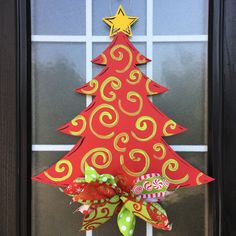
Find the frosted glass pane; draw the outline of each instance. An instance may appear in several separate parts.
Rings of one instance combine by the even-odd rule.
[[[153,30],[154,34],[159,35],[182,35],[203,34],[207,34],[208,28],[208,0],[155,0],[153,7],[154,11],[153,12]]]
[[[153,79],[160,84],[170,89],[169,91],[161,95],[153,96],[153,102],[159,109],[175,121],[189,129],[183,133],[171,137],[165,138],[168,143],[173,144],[206,144],[207,128],[207,43],[155,43],[153,49]]]
[[[81,35],[85,34],[86,30],[86,17],[85,13],[86,9],[85,4],[85,0],[31,0],[31,10],[32,18],[31,16],[32,30],[32,34],[57,35]]]
[[[81,43],[76,43],[72,44],[68,43],[34,43],[32,49],[32,110],[33,128],[32,133],[33,143],[41,144],[64,143],[74,143],[78,141],[78,138],[69,136],[55,130],[72,119],[84,109],[86,103],[85,100],[85,96],[77,93],[74,90],[85,83],[85,70],[86,66],[85,53],[85,44]]]
[[[166,211],[170,221],[173,225],[172,231],[165,231],[154,229],[153,236],[190,236],[202,236],[207,235],[208,219],[208,211],[207,213],[208,206],[207,204],[208,200],[207,189],[207,185],[201,185],[195,187],[189,188],[185,188],[177,190],[174,194],[166,198],[161,204]],[[198,168],[202,171],[206,172],[206,163],[207,159],[206,154],[192,153],[179,153],[182,157],[191,164]]]
[[[138,22],[135,23],[132,27],[133,36],[134,35],[145,35],[146,33],[146,0],[138,0],[132,1],[122,0],[118,1],[106,0],[93,0],[93,20],[92,18],[93,26],[93,34],[96,35],[105,35],[105,36],[109,35],[109,26],[106,25],[102,20],[103,17],[111,16],[115,15],[116,11],[121,3],[127,15],[134,16],[138,16],[139,18]]]

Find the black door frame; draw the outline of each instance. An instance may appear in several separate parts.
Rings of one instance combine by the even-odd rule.
[[[3,190],[0,194],[1,218],[0,235],[6,236],[17,235],[27,236],[31,234],[31,162],[31,82],[31,42],[30,19],[30,0],[7,0],[0,2],[0,123],[0,185]],[[209,235],[214,236],[221,235],[230,236],[236,235],[236,225],[234,221],[236,217],[236,172],[234,168],[236,164],[236,157],[234,157],[234,148],[236,144],[236,65],[236,0],[210,0],[209,31],[209,174],[216,178],[215,182],[209,184]]]

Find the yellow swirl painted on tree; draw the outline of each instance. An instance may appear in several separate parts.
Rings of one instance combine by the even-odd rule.
[[[140,117],[136,120],[136,121],[135,125],[136,129],[142,131],[146,131],[148,127],[147,122],[145,121],[150,121],[152,123],[153,127],[152,134],[145,138],[138,137],[136,133],[133,131],[131,131],[132,136],[136,139],[136,140],[145,142],[151,140],[155,135],[157,130],[157,126],[156,122],[152,117],[148,116],[142,116]]]
[[[166,122],[163,127],[163,133],[165,136],[169,136],[173,134],[171,132],[170,134],[167,130],[168,126],[171,130],[175,130],[176,126],[177,126],[176,122],[172,121],[174,120],[170,120]]]
[[[60,177],[54,177],[48,174],[47,171],[44,171],[44,175],[49,179],[55,182],[60,182],[64,181],[70,177],[72,175],[73,167],[70,161],[68,160],[62,160],[58,161],[55,165],[55,171],[58,173],[63,173],[65,170],[65,165],[68,169],[68,170],[66,174],[64,176]]]
[[[141,154],[143,157],[145,161],[145,163],[143,169],[140,171],[135,172],[130,170],[125,164],[124,156],[122,154],[120,157],[120,163],[122,168],[125,172],[131,176],[140,176],[144,174],[145,174],[148,169],[150,165],[150,159],[148,155],[144,150],[140,149],[132,149],[129,153],[129,157],[132,161],[136,162],[140,162],[141,161],[141,157],[136,156],[136,154]]]
[[[104,89],[106,88],[107,84],[111,83],[111,87],[115,90],[117,90],[121,88],[122,84],[120,80],[117,77],[111,76],[107,78],[106,78],[102,84],[100,88],[100,90],[101,98],[106,101],[110,102],[115,100],[116,98],[116,93],[115,95],[114,91],[110,91],[109,94],[112,97],[107,97],[104,93]]]
[[[123,132],[121,133],[119,133],[114,139],[114,143],[113,143],[115,150],[116,150],[120,152],[124,152],[126,151],[126,147],[123,147],[123,148],[119,146],[118,145],[119,139],[122,143],[127,144],[129,141],[129,135],[127,133]]]
[[[168,160],[163,164],[162,169],[162,176],[166,178],[170,183],[175,184],[181,184],[187,181],[188,181],[189,177],[189,174],[187,174],[183,177],[179,179],[171,179],[166,173],[166,169],[167,169],[173,172],[177,171],[179,167],[179,163],[174,159],[170,159]]]
[[[157,94],[157,92],[154,92],[150,90],[149,86],[151,82],[150,78],[149,80],[148,78],[145,84],[146,90],[149,96],[150,95]]]
[[[124,109],[121,103],[121,99],[119,99],[118,104],[118,106],[123,113],[129,116],[137,116],[141,111],[143,107],[143,100],[141,96],[141,95],[136,92],[132,91],[131,91],[129,92],[128,92],[126,97],[127,99],[127,101],[129,101],[133,103],[137,103],[135,102],[139,101],[139,109],[138,107],[137,111],[133,112],[129,112]],[[136,99],[137,98],[139,99]]]
[[[130,84],[135,85],[133,84],[137,84],[141,81],[142,75],[141,71],[137,70],[132,70],[130,73],[129,77],[130,78],[125,80]]]
[[[146,61],[145,57],[143,57],[139,52],[136,57],[137,62],[140,64],[146,63]],[[142,57],[144,58],[141,58]]]
[[[80,115],[78,115],[78,116],[74,118],[71,122],[72,125],[76,127],[78,126],[78,121],[81,120],[83,122],[82,125],[81,129],[78,131],[70,131],[70,135],[71,134],[75,136],[78,136],[82,134],[86,128],[86,120],[84,116]]]
[[[166,154],[166,150],[165,146],[161,143],[157,143],[153,145],[153,147],[154,151],[158,152],[162,151],[162,155],[160,156],[155,155],[155,154],[153,155],[155,159],[162,160],[165,158]]]
[[[99,134],[94,130],[92,125],[93,119],[96,113],[102,109],[109,109],[113,111],[115,115],[115,119],[111,123],[107,123],[103,120],[105,116],[110,120],[114,119],[113,118],[112,114],[107,111],[103,111],[99,116],[99,120],[101,124],[105,127],[110,128],[114,127],[118,124],[119,118],[119,116],[117,112],[114,107],[108,104],[100,104],[100,105],[96,107],[93,111],[90,116],[89,123],[90,129],[93,134],[99,138],[104,139],[108,139],[114,136],[114,132],[112,132],[106,135]]]
[[[200,180],[201,176],[203,176],[203,173],[201,172],[197,175],[196,180],[197,185],[201,185],[202,183]]]
[[[121,49],[121,48],[125,50],[129,55],[129,60],[125,67],[122,69],[116,69],[116,72],[119,73],[123,73],[125,72],[130,68],[132,61],[133,58],[131,50],[126,46],[121,44],[117,44],[119,45],[114,46],[110,51],[111,58],[114,60],[118,61],[122,61],[124,57],[124,56],[123,52],[119,51],[118,52],[118,56],[115,55],[116,50]]]
[[[101,54],[102,60],[102,64],[107,64],[107,58],[105,54],[103,53]]]
[[[99,84],[97,80],[93,79],[95,80],[91,80],[89,83],[89,85],[92,89],[91,90],[87,90],[81,89],[81,92],[84,92],[82,93],[90,95],[96,92],[98,88]]]
[[[104,147],[100,147],[89,150],[85,155],[84,155],[81,161],[81,170],[84,174],[85,161],[86,162],[89,157],[91,157],[92,166],[98,169],[103,169],[109,167],[110,164],[112,160],[112,155],[111,151]],[[98,164],[96,161],[99,156],[103,158],[102,159],[103,164]]]

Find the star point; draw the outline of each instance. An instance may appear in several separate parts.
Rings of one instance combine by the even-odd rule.
[[[132,35],[131,27],[138,19],[138,17],[132,16],[127,16],[122,6],[123,5],[120,5],[115,15],[113,16],[103,18],[103,21],[111,27],[110,30],[110,36],[113,36],[119,32],[122,32],[131,37]]]

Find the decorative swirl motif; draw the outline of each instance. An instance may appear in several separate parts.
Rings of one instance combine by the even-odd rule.
[[[129,141],[129,135],[127,133],[123,132],[119,134],[114,138],[114,144],[113,144],[115,149],[120,152],[124,152],[126,151],[126,147],[122,147],[124,148],[118,146],[118,143],[120,139],[122,143],[127,144]]]
[[[102,60],[102,64],[107,64],[107,58],[105,54],[103,53],[101,54]]]
[[[47,171],[44,171],[44,175],[49,179],[55,182],[61,182],[67,179],[72,175],[73,167],[70,161],[68,160],[62,160],[58,161],[55,165],[55,170],[57,173],[61,173],[65,172],[65,165],[68,169],[67,172],[64,176],[60,177],[54,177],[48,174]]]
[[[78,136],[82,134],[86,128],[86,120],[84,116],[80,115],[79,115],[76,117],[72,120],[71,119],[71,124],[76,127],[78,126],[78,121],[81,120],[82,120],[82,126],[80,130],[78,131],[70,131],[70,135],[71,134],[75,136]]]
[[[132,91],[131,91],[129,92],[128,92],[126,97],[128,101],[133,102],[131,103],[136,103],[137,101],[136,97],[137,99],[138,97],[139,103],[139,109],[138,107],[137,111],[133,112],[129,112],[124,109],[121,104],[121,100],[119,98],[118,105],[118,106],[123,113],[129,116],[137,116],[141,111],[143,107],[143,100],[141,96],[141,95],[136,92]]]
[[[116,61],[122,61],[124,56],[122,52],[120,51],[118,51],[118,56],[115,55],[115,51],[118,49],[122,48],[123,49],[129,54],[128,57],[129,61],[128,62],[124,68],[119,70],[118,68],[116,71],[118,73],[123,73],[127,71],[130,67],[132,62],[132,58],[133,59],[131,50],[126,46],[121,44],[117,44],[119,45],[114,46],[110,51],[111,58],[115,60]]]
[[[162,176],[166,178],[170,183],[175,184],[181,184],[185,182],[189,179],[189,174],[186,174],[183,178],[177,179],[171,179],[166,173],[166,171],[167,167],[169,171],[173,171],[173,172],[177,171],[179,167],[179,163],[175,160],[174,159],[170,159],[168,160],[163,164],[162,169]]]
[[[93,111],[90,116],[89,123],[90,128],[93,134],[99,138],[103,139],[107,139],[111,138],[114,134],[114,132],[109,133],[111,134],[103,135],[99,134],[95,132],[92,125],[93,119],[96,113],[100,110],[105,108],[109,109],[113,111],[115,115],[115,118],[113,118],[112,114],[110,112],[106,111],[101,112],[101,113],[99,116],[99,120],[101,124],[105,127],[111,128],[117,125],[119,118],[119,116],[117,112],[114,107],[108,104],[100,104],[100,105],[96,107]],[[107,117],[111,122],[112,123],[108,123],[104,121],[104,117]],[[113,121],[112,121],[113,119],[115,120]]]
[[[155,154],[153,155],[155,159],[162,160],[165,158],[166,154],[166,150],[165,146],[161,143],[157,143],[153,145],[153,147],[154,151],[159,152],[161,151],[163,153],[159,156],[155,155]]]
[[[111,76],[106,79],[105,79],[100,88],[100,91],[102,99],[109,102],[114,101],[116,98],[116,94],[112,91],[109,92],[110,97],[105,96],[104,91],[105,88],[108,83],[111,83],[111,87],[115,90],[116,90],[120,89],[122,84],[120,80],[117,77]]]
[[[171,132],[170,134],[167,130],[168,126],[171,130],[174,130],[175,129],[177,125],[176,122],[172,121],[174,120],[171,120],[167,121],[164,125],[163,129],[163,133],[165,136],[169,136],[173,134]]]
[[[153,127],[153,129],[151,135],[149,135],[149,136],[145,138],[141,138],[136,135],[135,132],[131,131],[132,136],[137,140],[140,141],[148,141],[150,140],[155,136],[157,128],[157,125],[155,121],[152,117],[148,116],[142,116],[138,118],[135,124],[135,126],[138,130],[142,131],[146,131],[148,127],[147,122],[145,121],[150,121],[152,123]]]
[[[197,175],[196,180],[197,185],[201,185],[202,183],[200,180],[201,176],[203,176],[203,173],[201,172]]]
[[[92,149],[86,153],[83,157],[81,161],[81,170],[84,174],[84,168],[86,160],[90,157],[91,157],[91,161],[93,166],[98,169],[102,169],[107,168],[110,164],[112,160],[112,155],[111,151],[103,147],[100,147]],[[97,158],[100,157],[102,158],[102,164],[98,164],[97,162]]]
[[[143,55],[142,56],[139,52],[136,57],[137,63],[140,64],[146,63],[146,59]]]
[[[84,92],[82,93],[90,95],[96,92],[98,88],[99,83],[98,82],[98,81],[94,79],[95,80],[91,80],[89,83],[89,85],[92,89],[91,90],[87,90],[81,89],[81,92]]]
[[[126,80],[128,83],[133,85],[139,83],[142,77],[142,75],[141,71],[137,70],[133,70],[130,72],[129,79],[126,79]]]
[[[137,172],[134,172],[129,169],[126,166],[124,162],[124,157],[122,154],[120,157],[120,163],[122,167],[123,170],[128,174],[132,176],[140,176],[144,174],[145,174],[148,169],[150,165],[150,159],[148,155],[144,150],[140,149],[132,149],[129,153],[129,157],[132,161],[136,162],[140,162],[141,160],[142,159],[134,154],[140,154],[144,157],[145,163],[145,164],[142,170]]]
[[[151,82],[151,80],[149,79],[147,79],[145,84],[146,90],[149,96],[150,95],[157,94],[157,92],[151,91],[149,87],[149,86]]]

